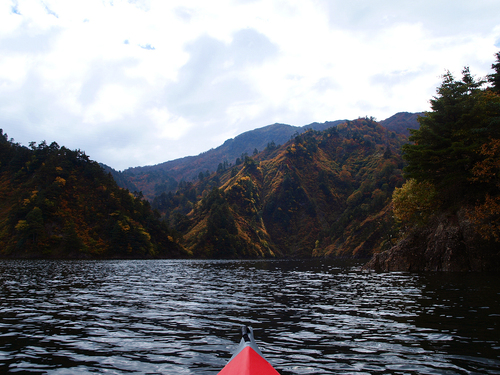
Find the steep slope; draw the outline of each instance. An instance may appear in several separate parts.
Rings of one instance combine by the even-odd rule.
[[[240,164],[246,155],[253,156],[255,151],[261,151],[270,145],[277,146],[287,142],[296,135],[308,130],[322,131],[345,122],[347,119],[320,123],[315,122],[301,127],[282,124],[274,124],[243,133],[234,138],[228,140],[222,145],[196,156],[190,156],[170,161],[156,165],[130,168],[122,172],[115,171],[105,167],[107,171],[111,173],[119,185],[132,191],[140,191],[147,199],[151,200],[162,192],[175,191],[180,181],[189,181],[196,180],[202,174],[214,172],[222,167],[226,168],[230,165]],[[379,123],[386,128],[399,134],[409,135],[409,129],[414,129],[419,127],[417,118],[424,113],[416,113],[400,112]]]
[[[269,147],[252,158],[246,157],[243,163],[207,176],[195,183],[186,183],[175,193],[165,193],[153,200],[153,206],[163,212],[177,229],[184,233],[184,245],[199,257],[271,257],[275,256],[296,257],[329,256],[367,257],[391,243],[392,217],[389,205],[393,189],[402,184],[401,170],[403,163],[398,150],[406,138],[388,130],[370,119],[358,119],[328,129],[322,132],[310,131],[299,135],[279,148]]]
[[[119,188],[114,181],[97,163],[92,161],[83,152],[70,150],[53,143],[49,146],[44,142],[38,145],[33,144],[28,148],[12,143],[0,130],[0,191],[2,195],[0,202],[0,257],[25,258],[141,258],[186,256],[186,252],[176,242],[174,234],[153,212],[148,202],[135,197],[126,190]]]
[[[329,127],[334,126],[346,120],[340,120],[331,122],[315,123],[300,127],[283,124],[274,124],[243,133],[226,141],[221,146],[195,156],[190,156],[170,161],[156,165],[130,168],[122,172],[114,172],[113,175],[121,187],[129,188],[133,186],[143,193],[146,198],[151,200],[160,193],[175,190],[178,182],[183,180],[188,181],[197,179],[200,173],[213,172],[217,170],[220,165],[233,165],[240,162],[245,155],[253,155],[255,150],[261,151],[271,143],[276,146],[288,142],[293,135],[301,133],[309,129],[323,130]]]

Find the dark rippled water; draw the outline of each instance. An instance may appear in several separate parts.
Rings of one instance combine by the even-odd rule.
[[[0,261],[0,372],[67,374],[101,373],[114,374],[216,374],[225,364],[239,341],[239,325],[253,325],[257,340],[268,360],[283,374],[500,374],[500,281],[497,275],[442,273],[437,274],[363,273],[353,265],[323,261]]]

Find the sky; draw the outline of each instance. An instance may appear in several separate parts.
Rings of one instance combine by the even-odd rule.
[[[447,69],[460,79],[462,67],[467,66],[477,78],[492,72],[491,66],[500,47],[500,1],[493,0],[107,0],[4,0],[0,2],[0,128],[17,142],[27,146],[31,141],[53,143],[84,151],[92,159],[118,169],[156,164],[209,150],[244,132],[275,123],[299,126],[311,123],[370,116],[383,120],[398,112],[416,112],[430,110],[429,102]]]

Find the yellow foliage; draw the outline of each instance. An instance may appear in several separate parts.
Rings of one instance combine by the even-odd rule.
[[[23,200],[23,206],[26,206],[32,202],[34,202],[36,200],[38,192],[38,190],[35,190],[31,192],[31,194],[30,198],[27,198]]]
[[[419,224],[424,223],[431,214],[436,211],[440,204],[436,196],[436,191],[434,185],[429,182],[418,182],[413,179],[409,179],[401,188],[397,188],[394,190],[392,199],[394,206],[393,210],[395,218],[399,221],[414,224]]]
[[[119,220],[118,223],[121,229],[122,230],[126,232],[130,230],[130,226],[126,223],[122,222],[124,221]]]
[[[29,228],[29,225],[26,220],[19,220],[15,227],[15,229],[19,232],[23,232]]]
[[[148,242],[151,240],[151,235],[146,231],[144,227],[137,223],[138,227],[138,231],[141,235],[145,237]]]
[[[60,187],[65,186],[66,182],[67,181],[63,178],[58,176],[57,178],[56,176],[55,182],[56,184],[60,186]]]

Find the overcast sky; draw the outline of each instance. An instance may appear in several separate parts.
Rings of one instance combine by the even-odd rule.
[[[382,120],[400,111],[416,112],[429,109],[429,102],[441,80],[440,76],[448,69],[458,76],[465,65],[478,77],[490,74],[495,52],[500,51],[500,0],[187,0],[2,0],[0,4],[0,127],[17,142],[26,145],[31,141],[55,141],[61,146],[85,151],[90,158],[120,170],[136,166],[150,165],[206,151],[243,132],[277,122],[297,125],[370,116]]]

